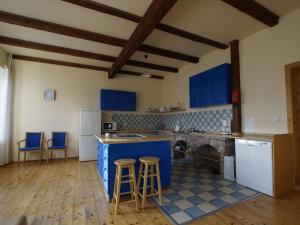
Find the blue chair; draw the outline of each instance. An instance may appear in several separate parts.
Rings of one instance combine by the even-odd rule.
[[[52,138],[48,140],[47,139],[47,143],[48,155],[50,150],[51,154],[51,160],[53,157],[53,152],[57,150],[63,150],[65,155],[65,160],[67,160],[67,145],[68,137],[67,132],[52,132]],[[51,141],[51,145],[50,143]]]
[[[26,132],[25,135],[26,138],[22,140],[17,142],[18,146],[18,164],[20,164],[20,153],[23,152],[24,154],[24,163],[26,160],[26,156],[27,152],[39,152],[40,154],[39,164],[40,162],[41,164],[42,156],[42,147],[43,133],[41,132]],[[22,148],[21,143],[24,142],[24,146]]]

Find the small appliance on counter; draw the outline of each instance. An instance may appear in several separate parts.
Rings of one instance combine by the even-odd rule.
[[[222,121],[222,134],[227,135],[227,134],[231,134],[231,120],[226,119]]]
[[[118,130],[118,126],[117,122],[104,122],[103,125],[103,131],[106,132],[112,131],[116,131]]]
[[[159,111],[162,113],[167,112],[167,108],[165,107],[160,107]]]

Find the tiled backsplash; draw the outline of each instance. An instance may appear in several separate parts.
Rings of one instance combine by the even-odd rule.
[[[219,110],[212,110],[193,112],[179,113],[173,114],[169,114],[162,116],[164,117],[163,121],[166,128],[171,128],[171,129],[175,128],[175,125],[179,122],[181,127],[186,128],[194,128],[198,130],[213,131],[222,131],[222,121],[226,119],[228,119],[228,120],[232,118],[232,110],[230,109],[223,109]]]
[[[160,114],[143,114],[117,113],[113,113],[112,117],[112,121],[113,121],[117,122],[119,127],[122,129],[131,129],[135,128],[146,129],[155,129],[160,128],[162,127],[164,123],[163,118]]]
[[[198,130],[213,131],[222,131],[222,121],[227,119],[228,120],[232,118],[232,108],[228,108],[224,109],[215,109],[202,111],[192,112],[186,112],[163,114],[141,114],[119,113],[112,113],[112,120],[118,122],[121,128],[130,129],[137,128],[144,129],[148,129],[167,128],[174,129],[176,124],[179,123],[182,128],[194,128]]]

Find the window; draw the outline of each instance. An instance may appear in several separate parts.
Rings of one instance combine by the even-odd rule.
[[[6,67],[0,67],[0,165],[3,165],[8,163],[10,158],[9,148],[10,136],[10,121],[11,115],[10,117],[11,110],[10,112],[11,104],[11,80],[8,68]]]

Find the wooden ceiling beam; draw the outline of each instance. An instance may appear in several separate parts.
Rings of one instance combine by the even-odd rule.
[[[84,51],[68,48],[52,45],[34,42],[23,40],[13,38],[2,36],[0,36],[0,43],[14,46],[44,51],[62,54],[79,57],[109,62],[114,62],[116,59],[116,57],[101,54]],[[167,66],[143,62],[134,60],[128,60],[127,65],[135,66],[137,67],[146,68],[163,71],[167,72],[176,73],[178,72],[178,68],[171,67]]]
[[[82,39],[115,46],[122,47],[126,46],[127,40],[122,39],[89,31],[72,27],[62,25],[50,22],[32,18],[19,15],[7,12],[0,11],[0,22],[3,22],[16,25],[35,29],[49,32],[63,35]],[[185,54],[152,46],[142,44],[144,45],[139,46],[138,50],[140,51],[171,58],[188,62],[195,63],[199,62],[199,58]]]
[[[48,64],[65,66],[70,67],[71,67],[94,70],[108,72],[109,70],[110,69],[106,67],[96,66],[84,64],[70,62],[45,58],[35,57],[30,56],[18,55],[13,54],[13,59],[21,60],[26,61],[36,62]],[[120,73],[118,74],[123,74],[133,76],[141,76],[142,73],[134,72],[132,71],[122,70],[118,72]],[[150,78],[163,80],[163,76],[153,75]]]
[[[231,67],[232,93],[237,96],[235,97],[240,100],[232,103],[232,122],[231,129],[232,133],[240,133],[242,132],[241,127],[241,99],[240,78],[240,65],[239,46],[239,42],[238,40],[234,40],[230,43],[231,49],[230,47],[231,55]]]
[[[135,14],[128,12],[97,2],[89,0],[62,0],[62,1],[70,3],[86,8],[103,13],[111,15],[128,20],[134,22],[139,23],[141,20],[143,18]],[[225,49],[228,48],[228,45],[210,39],[190,32],[173,27],[162,23],[159,23],[156,27],[156,29],[169,33],[173,35],[188,39],[197,42],[221,49]]]
[[[113,78],[122,68],[139,47],[141,46],[144,41],[151,33],[163,18],[174,5],[178,0],[153,0],[141,21],[137,26],[116,60],[113,64],[108,74],[108,78]]]
[[[259,21],[269,26],[274,26],[278,24],[279,22],[279,16],[274,13],[265,7],[253,0],[221,0],[224,2],[232,6],[245,13]]]

